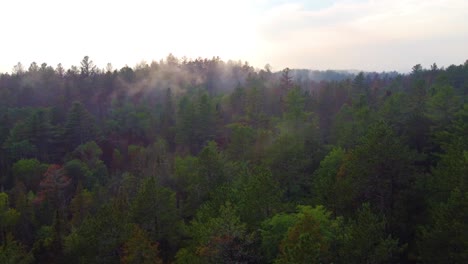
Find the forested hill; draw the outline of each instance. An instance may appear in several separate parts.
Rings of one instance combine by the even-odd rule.
[[[468,63],[440,69],[434,64],[427,70],[416,64],[410,74],[327,72],[287,69],[274,73],[268,68],[257,70],[245,63],[224,62],[219,59],[181,60],[169,55],[166,60],[115,70],[109,64],[105,70],[98,69],[88,57],[69,69],[32,63],[27,69],[18,63],[12,74],[0,74],[0,263],[459,263],[468,263]]]

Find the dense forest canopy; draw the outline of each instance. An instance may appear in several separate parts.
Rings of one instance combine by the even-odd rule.
[[[27,67],[18,63],[10,74],[0,74],[0,263],[420,263],[468,263],[468,62],[439,69],[435,63],[427,69],[417,64],[409,74],[298,70],[290,69],[274,72],[267,66],[261,71],[241,62],[224,62],[218,58],[189,60],[169,56],[164,60],[115,70],[110,64],[104,69],[98,68],[88,56],[69,69],[34,63]]]

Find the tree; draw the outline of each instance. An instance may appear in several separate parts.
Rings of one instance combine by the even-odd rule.
[[[102,161],[100,159],[103,153],[101,148],[94,141],[90,141],[78,146],[71,154],[72,158],[78,159],[85,163],[88,167],[95,167],[99,165]]]
[[[80,102],[74,102],[68,114],[65,126],[64,136],[66,140],[68,148],[74,149],[77,146],[83,144],[88,141],[94,140],[96,135],[96,128],[93,117],[84,107]]]
[[[175,194],[170,190],[159,185],[154,177],[147,177],[143,182],[130,208],[131,216],[132,220],[148,233],[149,237],[154,241],[158,241],[162,248],[164,253],[164,257],[167,258],[167,254],[174,248],[176,233],[178,222],[178,218],[176,208]]]
[[[37,191],[38,190],[42,175],[46,172],[48,165],[42,164],[36,159],[22,159],[14,163],[12,168],[13,176],[14,180],[22,182],[26,186],[27,190]]]
[[[0,243],[1,241],[0,250],[0,263],[33,263],[33,258],[30,252],[27,252],[26,248],[19,242],[14,239],[13,234],[14,228],[18,223],[20,219],[21,215],[16,209],[10,208],[9,204],[10,204],[8,195],[4,192],[0,192]]]
[[[407,96],[409,97],[410,104],[408,116],[409,122],[407,126],[408,128],[406,136],[409,138],[408,142],[411,147],[416,149],[420,152],[423,152],[428,145],[429,139],[430,126],[431,124],[430,119],[426,116],[427,100],[428,95],[426,82],[419,77],[421,74],[418,69],[415,74],[415,79],[413,83],[408,90]]]
[[[32,62],[29,67],[28,70],[29,73],[37,73],[39,69],[39,67],[36,62]]]
[[[421,65],[422,64],[416,64],[416,65],[412,67],[412,73],[415,77],[419,77],[419,75],[421,75],[423,71],[423,69]]]
[[[366,83],[365,76],[363,72],[360,72],[354,79],[351,88],[351,99],[353,100],[353,104],[368,104],[370,99],[370,88],[368,84]]]
[[[345,151],[341,148],[333,148],[330,152],[320,163],[320,167],[314,172],[312,180],[312,196],[313,194],[315,204],[319,205],[323,205],[331,210],[336,213],[337,205],[336,197],[337,193],[335,188],[336,188],[337,175],[345,156]]]
[[[35,145],[38,151],[38,158],[46,162],[49,160],[49,147],[51,143],[51,132],[52,134],[51,126],[45,111],[41,109],[35,112],[28,121],[29,139],[33,145]]]
[[[49,219],[52,218],[51,234],[48,241],[46,242],[45,251],[48,256],[47,261],[62,261],[63,241],[65,229],[65,209],[70,198],[69,191],[69,186],[72,180],[65,174],[65,170],[61,166],[54,164],[49,166],[40,183],[40,189],[36,198],[35,201],[38,206],[42,206],[41,210]]]
[[[80,67],[81,73],[81,74],[83,77],[87,77],[95,73],[96,67],[93,62],[94,61],[90,60],[88,56],[85,56],[80,63],[81,65],[81,69]]]
[[[230,110],[232,114],[234,119],[238,116],[239,118],[245,114],[246,96],[245,88],[241,86],[240,87],[240,83],[230,95],[229,100]]]
[[[254,82],[251,87],[247,90],[246,99],[245,111],[248,122],[252,125],[253,128],[265,127],[268,121],[265,115],[266,101],[266,96],[265,87]]]
[[[64,78],[65,69],[64,69],[62,64],[60,63],[58,63],[56,68],[55,70],[58,76],[62,78],[63,76]]]
[[[288,92],[286,100],[286,112],[285,114],[286,118],[294,120],[300,120],[304,118],[305,113],[304,109],[305,105],[305,99],[300,89],[296,87]]]
[[[159,253],[158,244],[154,243],[150,240],[148,236],[142,229],[137,226],[135,226],[132,234],[128,241],[124,245],[124,250],[123,255],[121,259],[121,263],[126,264],[161,264],[164,262],[158,257]]]
[[[65,164],[65,168],[67,172],[71,172],[70,176],[74,176],[75,182],[76,184],[80,181],[84,184],[86,188],[91,189],[98,185],[102,185],[106,183],[108,179],[108,173],[107,168],[103,161],[99,159],[102,155],[102,150],[93,140],[84,144],[80,145],[71,153],[70,157],[75,159],[70,161]]]
[[[247,233],[246,226],[241,222],[234,205],[227,203],[221,206],[213,216],[204,209],[199,210],[196,217],[186,229],[192,238],[191,246],[178,252],[176,259],[181,263],[250,263],[258,261],[258,256],[250,250],[253,243],[253,237]]]
[[[377,118],[375,112],[371,110],[369,104],[364,100],[364,96],[362,94],[359,100],[351,105],[352,106],[345,104],[337,115],[331,132],[333,141],[338,146],[347,148],[354,147],[358,143],[359,139],[363,137]]]
[[[214,141],[210,141],[203,149],[198,156],[197,165],[197,174],[202,190],[202,197],[209,198],[205,195],[214,190],[226,181],[224,166],[225,161],[223,156],[218,149],[217,145]]]
[[[333,262],[334,257],[333,253],[333,248],[341,223],[341,219],[331,219],[331,213],[327,211],[321,206],[313,208],[308,206],[298,206],[298,212],[295,217],[297,218],[294,225],[289,228],[280,245],[280,254],[274,263],[328,263]]]
[[[410,212],[410,208],[418,208],[422,201],[418,198],[412,196],[415,177],[417,172],[414,163],[417,157],[415,153],[402,143],[400,139],[396,136],[388,125],[383,122],[379,122],[371,127],[366,136],[361,140],[361,144],[347,154],[337,175],[336,196],[339,213],[349,214],[364,202],[368,202],[373,210],[384,216],[388,220],[389,230],[392,230],[391,234],[402,238],[409,235],[409,224],[404,224],[411,215],[416,218],[417,212]]]
[[[37,157],[37,148],[30,142],[29,137],[29,133],[28,128],[26,122],[18,121],[15,125],[10,131],[8,138],[4,141],[3,147],[7,154],[10,159],[15,161],[20,159],[35,158]]]
[[[13,74],[18,75],[22,75],[25,71],[24,67],[21,62],[19,62],[13,67],[12,72]]]
[[[272,172],[274,177],[285,191],[285,196],[288,201],[303,199],[309,191],[310,185],[310,178],[307,177],[306,168],[310,161],[309,157],[306,155],[304,143],[301,139],[293,135],[285,134],[277,139],[267,150],[267,156],[265,160]]]
[[[12,229],[14,227],[20,216],[20,215],[16,210],[9,207],[9,205],[8,194],[1,192],[0,195],[0,236],[2,243],[2,247],[8,246],[7,245],[8,241],[9,240],[7,236],[8,234]]]
[[[174,101],[171,88],[167,88],[164,103],[163,110],[161,118],[161,123],[162,131],[161,131],[163,138],[167,141],[170,148],[174,150],[175,144],[175,136],[174,129],[176,124],[175,115],[175,110]]]
[[[279,247],[280,244],[283,239],[288,231],[288,229],[296,223],[297,219],[295,215],[291,214],[279,213],[264,221],[262,223],[260,231],[261,239],[261,251],[264,256],[266,262],[271,263],[274,261],[280,252]]]
[[[457,188],[451,192],[449,199],[445,202],[435,205],[431,208],[429,216],[430,222],[419,228],[418,245],[423,263],[466,263],[468,260],[468,224],[466,220],[468,217],[468,192],[464,192]]]
[[[280,187],[279,183],[268,169],[262,168],[256,168],[250,175],[246,175],[241,185],[240,189],[236,191],[236,195],[238,195],[238,202],[237,200],[239,214],[242,220],[250,226],[257,226],[265,219],[271,216],[279,210],[281,200],[283,195],[283,191]]]
[[[70,213],[72,217],[70,222],[72,226],[77,227],[83,222],[85,218],[89,216],[91,212],[91,208],[93,204],[93,198],[92,194],[87,189],[83,189],[83,185],[79,184],[76,190],[75,196],[73,198],[70,203],[69,210],[70,208]]]
[[[347,222],[340,237],[340,249],[338,250],[340,260],[344,263],[392,263],[398,260],[399,254],[401,250],[398,245],[398,239],[394,239],[391,235],[387,235],[386,230],[386,224],[385,219],[383,219],[376,214],[374,214],[370,208],[369,204],[365,203],[358,211],[356,217]]]
[[[76,228],[65,238],[64,251],[66,260],[73,263],[117,263],[123,255],[121,247],[130,237],[133,225],[130,225],[127,213],[119,207],[117,202],[115,202],[103,205],[98,212],[90,217],[85,218],[81,225]]]
[[[197,117],[195,125],[195,138],[198,145],[196,150],[199,150],[203,146],[210,140],[214,139],[216,134],[213,128],[215,124],[215,110],[212,99],[207,93],[202,93],[197,99],[197,105],[195,106],[197,111]]]
[[[432,95],[427,101],[428,106],[427,109],[427,116],[431,119],[432,123],[432,129],[433,133],[438,132],[442,130],[448,126],[455,118],[456,113],[460,107],[460,97],[455,95],[455,92],[452,86],[446,85],[441,86],[437,86],[433,87],[432,91]]]
[[[468,187],[466,183],[466,178],[468,174],[468,141],[466,136],[466,132],[468,127],[468,106],[466,103],[463,108],[455,115],[455,118],[450,125],[438,133],[439,139],[443,152],[436,167],[432,169],[431,174],[427,177],[424,190],[428,207],[428,213],[427,222],[419,227],[417,239],[418,250],[421,258],[424,263],[436,263],[442,261],[454,263],[465,263],[468,259],[467,243],[468,239],[467,209],[468,207]]]
[[[0,246],[0,263],[9,264],[25,264],[34,263],[34,259],[30,252],[27,252],[25,248],[22,244],[17,241],[15,241],[11,235],[8,235],[4,245]]]
[[[181,216],[184,218],[190,218],[194,216],[196,211],[203,201],[204,197],[202,197],[202,190],[203,186],[201,184],[196,171],[197,165],[197,157],[188,156],[183,158],[181,157],[176,157],[174,164],[174,183],[176,191],[176,201],[177,207],[181,212]]]
[[[238,160],[247,161],[251,159],[253,154],[253,147],[255,140],[255,130],[248,126],[236,123],[228,125],[228,127],[231,131],[230,141],[227,147],[226,152],[230,160]]]
[[[191,154],[195,154],[197,150],[195,135],[196,136],[195,126],[197,121],[196,118],[197,115],[193,101],[187,96],[184,96],[180,101],[178,106],[178,110],[176,122],[176,139],[178,150],[182,149],[186,152],[190,152]]]
[[[35,237],[35,232],[37,225],[36,216],[35,216],[33,200],[35,199],[33,192],[27,192],[25,185],[21,182],[16,182],[15,187],[11,191],[11,196],[12,204],[17,211],[20,215],[14,232],[15,238],[25,245],[29,245],[33,244]]]
[[[293,86],[292,76],[290,75],[290,71],[291,72],[289,68],[284,68],[286,69],[283,69],[280,82],[281,82],[281,88],[286,91],[290,90]]]
[[[468,160],[467,156],[468,142],[466,135],[466,131],[468,131],[468,104],[465,104],[463,108],[457,113],[453,122],[442,131],[440,131],[436,134],[438,142],[441,146],[442,152],[438,156],[439,160],[436,166],[431,170],[431,174],[426,178],[425,191],[427,201],[432,205],[447,201],[453,191],[457,188],[462,192],[467,191],[468,187],[466,181],[466,176],[468,173]]]
[[[158,138],[155,142],[146,148],[145,153],[145,158],[146,162],[144,170],[144,175],[153,177],[157,178],[159,183],[164,186],[168,186],[170,183],[170,176],[172,172],[171,170],[173,161],[170,155],[170,150],[168,145],[164,139]]]
[[[67,200],[67,187],[71,184],[71,179],[65,174],[65,170],[59,165],[53,164],[48,167],[48,168],[44,175],[44,176],[39,185],[40,189],[36,202],[41,203],[45,201],[50,203],[54,209],[62,211],[65,207]]]

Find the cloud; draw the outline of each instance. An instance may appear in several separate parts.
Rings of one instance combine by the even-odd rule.
[[[421,57],[434,58],[441,58],[440,53],[447,53],[446,59],[442,63],[448,63],[455,55],[460,56],[459,61],[464,62],[468,54],[460,49],[460,42],[468,44],[468,25],[462,21],[468,16],[468,2],[454,0],[450,1],[430,0],[425,1],[389,0],[379,1],[337,1],[329,7],[317,10],[310,10],[302,3],[288,3],[274,7],[266,12],[261,23],[261,34],[266,46],[268,46],[272,57],[279,59],[272,61],[273,65],[288,61],[296,67],[313,67],[313,63],[317,68],[357,68],[387,70],[393,70],[385,67],[393,67],[398,70],[409,70]],[[444,45],[434,45],[438,42],[441,44],[445,39],[458,41],[454,43],[447,41]],[[433,47],[439,46],[438,49],[425,49],[426,43]],[[389,56],[389,52],[393,54],[398,53],[405,54],[399,57]],[[390,64],[385,61],[398,60]],[[290,55],[294,59],[287,59]],[[417,44],[422,45],[419,49]]]

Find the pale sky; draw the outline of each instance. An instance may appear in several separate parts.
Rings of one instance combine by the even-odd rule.
[[[99,68],[104,68],[109,61],[118,69],[126,64],[133,66],[142,61],[160,60],[171,53],[178,57],[186,56],[190,58],[219,56],[223,60],[247,61],[253,66],[261,68],[268,63],[277,71],[285,67],[325,70],[330,69],[355,69],[371,71],[410,71],[412,66],[419,63],[426,67],[435,62],[440,66],[464,63],[468,58],[468,0],[326,0],[322,1],[304,0],[236,0],[232,1],[216,0],[152,0],[0,0],[0,72],[9,72],[17,62],[22,62],[26,69],[33,60],[39,64],[45,62],[54,67],[60,62],[67,68],[80,62],[85,55],[89,56]]]

